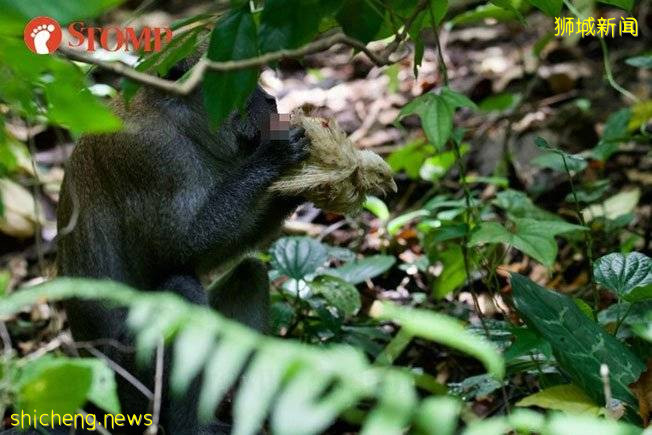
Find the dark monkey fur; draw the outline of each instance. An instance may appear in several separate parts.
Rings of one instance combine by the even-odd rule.
[[[268,282],[264,266],[256,260],[246,258],[224,279],[217,293],[208,295],[197,278],[199,272],[233,260],[279,229],[283,220],[300,202],[299,198],[273,197],[266,190],[285,170],[306,158],[308,142],[301,129],[290,131],[289,140],[269,140],[267,132],[270,116],[277,113],[274,99],[258,87],[249,99],[244,111],[232,114],[217,131],[211,130],[200,92],[184,98],[165,95],[153,89],[142,89],[128,107],[116,101],[115,111],[124,121],[124,130],[113,134],[91,135],[81,138],[68,164],[62,189],[58,213],[59,229],[63,232],[58,243],[58,270],[60,275],[114,279],[145,291],[170,290],[195,303],[213,306],[226,315],[260,330],[265,328],[268,305]],[[106,309],[101,303],[72,300],[65,305],[75,340],[113,339],[123,343],[131,343],[125,324],[125,310]],[[196,418],[197,379],[187,395],[177,400],[167,395],[165,380],[161,420],[166,434],[217,433],[216,427],[199,427]],[[119,391],[124,413],[150,413],[148,400],[131,385],[119,378]],[[106,346],[100,348],[119,364],[138,376],[142,382],[151,387],[154,379],[154,368],[142,370],[136,367],[133,356]],[[170,371],[169,360],[165,368],[166,378]],[[62,230],[70,223],[73,229],[68,232]]]

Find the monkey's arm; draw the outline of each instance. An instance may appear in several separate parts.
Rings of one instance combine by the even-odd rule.
[[[177,241],[181,254],[179,260],[196,264],[201,257],[210,254],[214,261],[232,257],[251,247],[267,233],[278,228],[286,214],[292,210],[287,208],[290,201],[282,199],[270,199],[275,202],[269,205],[270,197],[267,189],[272,182],[276,180],[285,169],[303,160],[307,155],[308,140],[304,137],[302,128],[291,132],[289,140],[276,140],[263,143],[240,167],[228,172],[219,184],[210,189],[185,193],[193,198],[184,197],[183,201],[195,202],[195,208],[184,207],[185,210],[192,209],[197,210],[190,218],[186,218],[187,226],[183,239]],[[270,206],[275,221],[270,223]]]

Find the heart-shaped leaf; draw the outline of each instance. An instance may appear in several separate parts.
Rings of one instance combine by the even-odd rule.
[[[303,279],[307,275],[315,272],[317,268],[323,265],[328,258],[328,251],[321,243],[308,237],[287,237],[279,240],[270,248],[270,253],[272,257],[272,266],[281,273],[297,280]]]
[[[636,252],[632,252],[626,255],[619,253],[614,253],[601,257],[595,262],[593,271],[596,282],[611,290],[617,295],[630,302],[652,298],[652,259],[641,253]]]
[[[363,259],[349,262],[338,268],[329,270],[325,273],[336,276],[351,284],[358,284],[377,276],[388,270],[396,261],[393,256],[385,255],[374,255]]]
[[[309,284],[315,293],[320,294],[332,305],[336,308],[346,316],[354,315],[360,308],[361,304],[360,296],[355,286],[337,277],[326,275],[318,277]]]

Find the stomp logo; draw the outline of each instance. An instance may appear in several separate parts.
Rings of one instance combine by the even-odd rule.
[[[143,27],[139,35],[133,27],[121,27],[115,26],[99,27],[87,26],[81,21],[69,23],[67,30],[72,39],[67,42],[68,47],[80,47],[90,52],[95,51],[98,45],[105,50],[113,52],[120,50],[129,51],[160,51],[163,43],[169,43],[173,37],[171,28]],[[24,28],[24,40],[28,49],[37,54],[47,54],[55,52],[61,44],[62,38],[62,28],[55,19],[45,16],[39,16],[29,21]]]

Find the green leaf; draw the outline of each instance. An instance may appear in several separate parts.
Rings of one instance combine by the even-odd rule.
[[[259,432],[275,394],[282,382],[284,376],[290,365],[294,355],[282,352],[276,347],[270,346],[258,351],[247,371],[247,375],[243,379],[234,402],[233,409],[234,420],[233,435],[252,435]]]
[[[310,286],[316,294],[321,294],[329,303],[340,311],[346,317],[354,315],[360,309],[361,305],[360,296],[355,286],[335,276],[323,275],[315,278],[310,284]]]
[[[387,162],[395,173],[403,170],[411,178],[416,180],[419,176],[421,167],[426,159],[435,153],[435,149],[432,145],[427,143],[422,139],[418,139],[393,152],[387,157]]]
[[[338,277],[351,284],[358,284],[382,274],[392,267],[396,261],[395,257],[388,255],[374,255],[362,259],[349,262],[335,269],[328,269],[325,273]]]
[[[485,374],[467,377],[460,383],[449,383],[449,389],[450,393],[461,397],[463,400],[468,401],[472,400],[476,398],[486,397],[503,386],[503,382],[498,381],[492,377]]]
[[[551,169],[555,171],[565,173],[567,167],[570,172],[580,172],[587,167],[587,163],[585,159],[579,156],[568,154],[563,155],[556,151],[552,151],[540,155],[531,160],[531,163],[537,166]]]
[[[175,37],[158,52],[153,51],[145,55],[144,59],[137,65],[136,70],[143,72],[155,73],[161,76],[165,76],[174,65],[194,52],[197,46],[199,36],[205,29],[201,26]],[[126,101],[130,101],[142,85],[127,79],[123,79],[122,88],[122,93]]]
[[[557,17],[560,15],[563,4],[563,0],[528,0],[531,4],[549,16],[553,17]]]
[[[384,201],[375,196],[368,195],[363,207],[368,210],[372,213],[378,218],[383,221],[389,219],[390,214],[387,206]]]
[[[511,10],[507,10],[493,4],[485,4],[478,6],[474,9],[463,12],[451,19],[451,23],[454,25],[462,25],[471,24],[483,21],[487,19],[493,19],[504,22],[507,21],[512,21],[519,18],[518,14]]]
[[[594,158],[601,161],[605,161],[609,159],[611,155],[618,151],[620,143],[624,141],[629,137],[628,130],[628,124],[632,116],[631,108],[624,108],[610,115],[605,124],[602,137],[596,146],[589,152]]]
[[[121,412],[121,408],[118,396],[117,385],[115,378],[115,373],[103,360],[90,358],[80,358],[72,360],[79,364],[84,365],[91,369],[92,373],[92,380],[87,399],[98,407],[112,414],[117,414]]]
[[[600,375],[600,366],[605,363],[608,367],[613,397],[630,406],[630,416],[635,413],[633,409],[638,409],[638,403],[627,386],[637,380],[646,366],[623,344],[600,328],[597,324],[586,317],[569,296],[542,288],[520,274],[511,274],[511,282],[515,307],[528,325],[544,337],[551,345],[556,358],[560,366],[577,386],[587,393],[592,400],[599,404],[604,404],[603,384]]]
[[[298,280],[302,279],[307,275],[312,274],[328,260],[328,250],[319,242],[308,237],[285,237],[275,242],[270,251],[272,266],[281,273],[294,279]]]
[[[85,363],[62,357],[57,358],[51,357],[44,357],[33,361],[22,370],[17,381],[17,388],[16,407],[30,415],[74,413],[83,406],[90,391],[93,379],[93,370]]]
[[[652,53],[638,56],[631,57],[625,60],[628,65],[640,68],[646,68],[648,69],[652,68]]]
[[[436,435],[450,435],[454,434],[458,423],[458,416],[462,407],[462,403],[458,400],[454,398],[445,396],[439,397],[428,397],[422,401],[417,411],[416,420],[417,427],[425,434],[433,433],[436,427]]]
[[[611,290],[618,296],[630,302],[634,302],[638,300],[652,298],[652,259],[641,253],[636,252],[632,252],[626,255],[619,253],[613,253],[599,258],[594,264],[593,274],[596,282]]]
[[[598,0],[598,2],[608,4],[629,11],[633,10],[632,9],[634,4],[634,0]]]
[[[453,121],[454,107],[448,100],[455,101],[455,104],[473,105],[473,103],[461,94],[450,91],[447,96],[430,93],[425,94],[416,98],[403,107],[399,113],[398,120],[408,115],[415,114],[419,116],[421,120],[423,129],[430,143],[437,149],[441,149],[446,143],[451,135],[453,127]]]
[[[259,32],[260,48],[263,53],[298,47],[313,40],[319,29],[319,24],[322,18],[320,5],[317,0],[266,0],[262,14]]]
[[[242,369],[248,361],[255,343],[250,337],[233,333],[223,337],[209,359],[204,372],[202,390],[200,394],[198,412],[202,421],[207,422],[213,419],[217,406],[233,384],[237,381]]]
[[[7,293],[11,279],[11,273],[7,270],[0,270],[0,298],[4,297]],[[1,212],[0,216],[2,216]]]
[[[467,97],[463,94],[453,90],[445,86],[442,90],[441,95],[449,104],[449,105],[454,108],[466,107],[472,109],[476,109],[477,105]]]
[[[59,22],[62,27],[66,26],[72,21],[97,17],[105,11],[113,8],[122,3],[124,0],[87,0],[83,1],[73,0],[58,0],[55,2],[48,0],[32,0],[28,1],[12,0],[0,0],[0,10],[2,10],[2,14],[0,14],[0,33],[5,34],[18,35],[22,35],[25,24],[34,17],[41,16],[47,16],[53,18]]]
[[[585,221],[589,222],[598,217],[604,217],[608,219],[613,220],[632,212],[635,208],[639,201],[641,193],[640,189],[637,188],[621,192],[608,198],[601,203],[592,205],[582,210],[582,214]]]
[[[361,391],[342,387],[341,383],[335,383],[330,389],[329,386],[334,380],[327,374],[320,373],[311,368],[302,367],[299,373],[290,380],[289,384],[285,386],[279,397],[275,399],[274,408],[271,419],[272,433],[280,435],[308,435],[322,432],[327,429],[330,423],[346,409],[354,405],[361,397]]]
[[[369,415],[361,432],[362,435],[402,435],[406,426],[410,423],[414,409],[417,403],[417,397],[414,390],[412,378],[407,374],[400,372],[390,373],[384,378],[379,396],[379,404]]]
[[[401,229],[405,225],[414,220],[421,217],[428,216],[430,213],[430,211],[421,209],[423,210],[417,210],[403,214],[391,220],[387,224],[387,230],[389,234],[393,236],[397,234]]]
[[[467,277],[461,245],[455,244],[438,254],[438,259],[443,263],[443,270],[441,274],[433,283],[433,297],[439,299],[443,298],[455,290],[465,282]]]
[[[546,435],[561,434],[590,435],[641,435],[641,429],[635,426],[618,421],[587,416],[570,415],[558,413],[554,413],[549,420],[545,432]]]
[[[409,334],[427,339],[451,347],[476,358],[482,362],[489,373],[497,379],[502,379],[505,369],[503,359],[494,345],[482,337],[469,332],[458,320],[435,312],[421,309],[410,309],[401,307],[388,303],[382,303],[372,312],[372,316],[384,320],[390,320],[399,324]]]
[[[521,98],[521,94],[515,94],[506,92],[500,94],[492,95],[482,100],[479,104],[479,109],[484,112],[499,111],[504,111],[513,108],[519,102]]]
[[[582,414],[584,413],[598,416],[602,408],[593,401],[583,390],[572,384],[559,385],[548,388],[526,397],[517,402],[515,406],[526,407],[535,406],[546,409],[551,409],[564,411],[573,414]]]
[[[490,0],[491,3],[501,8],[514,14],[517,19],[523,24],[525,23],[525,19],[522,15],[518,9],[518,6],[520,6],[520,1],[516,0]]]
[[[528,196],[526,193],[514,190],[508,189],[497,194],[493,204],[505,210],[507,212],[509,219],[520,218],[528,218],[544,220],[560,220],[560,218],[554,214],[536,206]]]
[[[552,266],[557,254],[557,244],[555,239],[557,235],[574,231],[585,231],[585,227],[568,223],[563,221],[545,221],[525,218],[521,219],[514,219],[515,229],[511,232],[497,222],[482,222],[472,234],[468,246],[474,246],[486,243],[502,243],[513,246],[548,267]]]
[[[422,118],[422,125],[427,138],[437,149],[442,149],[448,140],[452,132],[453,124],[453,119],[454,109],[446,98],[442,96],[435,96],[428,105]]]
[[[346,34],[365,43],[373,40],[381,28],[384,18],[384,9],[378,7],[369,0],[344,0],[343,4],[337,13],[336,19]]]
[[[206,331],[207,326],[194,323],[185,327],[177,336],[175,340],[173,359],[173,368],[170,379],[170,388],[174,394],[179,394],[186,390],[195,377],[201,370],[205,363],[209,355],[214,339],[214,335]]]
[[[49,103],[48,116],[51,122],[61,125],[77,133],[85,132],[89,133],[112,132],[122,128],[122,121],[86,89],[78,89],[71,83],[65,80],[59,79],[45,85],[45,93]],[[85,110],[78,110],[81,106]]]
[[[218,72],[210,71],[205,74],[203,85],[204,103],[209,114],[212,126],[218,126],[234,109],[243,109],[248,98],[256,86],[259,72],[258,68],[252,68],[229,72]],[[213,30],[207,56],[210,60],[219,61],[237,60],[255,57],[258,53],[258,45],[256,27],[248,5],[245,8],[231,11],[220,19]]]

